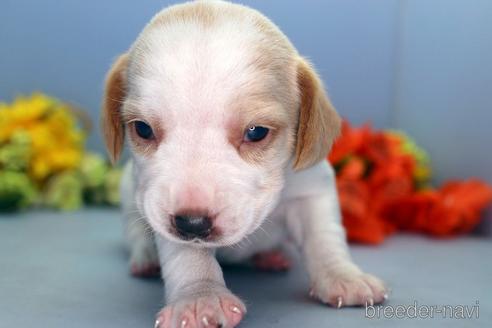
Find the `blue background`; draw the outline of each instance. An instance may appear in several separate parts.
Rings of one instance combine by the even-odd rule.
[[[392,0],[364,1],[359,0],[279,1],[245,0],[244,4],[257,8],[278,24],[302,53],[313,61],[326,84],[332,99],[340,113],[355,123],[371,121],[378,127],[403,128],[431,153],[437,182],[447,178],[478,176],[492,182],[492,46],[492,0],[423,0],[401,1]],[[157,11],[172,2],[151,0],[128,1],[116,0],[92,1],[70,0],[2,0],[0,7],[0,99],[10,101],[15,95],[39,90],[73,103],[89,111],[94,121],[98,121],[104,76],[114,58],[128,48],[142,28]],[[104,151],[97,128],[89,140],[88,148]]]

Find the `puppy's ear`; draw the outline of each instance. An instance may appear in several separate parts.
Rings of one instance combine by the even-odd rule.
[[[341,125],[341,120],[330,101],[324,89],[322,82],[313,68],[305,59],[299,58],[298,62],[297,79],[301,100],[294,163],[294,170],[300,170],[309,167],[326,158],[334,141],[340,133]]]
[[[124,127],[121,118],[121,111],[122,103],[126,95],[127,81],[127,72],[126,74],[128,58],[127,54],[123,54],[115,61],[106,78],[104,96],[101,117],[101,126],[108,153],[112,162],[114,163],[119,159],[124,143]]]

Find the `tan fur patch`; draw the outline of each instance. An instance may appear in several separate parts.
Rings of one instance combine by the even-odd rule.
[[[294,165],[295,171],[309,167],[322,160],[328,155],[332,144],[340,132],[341,124],[341,120],[330,101],[324,90],[322,82],[310,64],[304,58],[299,58],[298,71],[298,84],[301,100]]]
[[[105,88],[101,118],[101,126],[106,145],[111,160],[114,164],[118,160],[121,153],[124,142],[124,127],[121,118],[121,110],[124,99],[126,95],[127,79],[126,71],[128,62],[128,58],[127,54],[123,54],[115,61],[106,78]]]
[[[157,16],[151,21],[150,26],[155,25],[167,24],[171,22],[182,21],[192,21],[197,23],[201,23],[205,26],[211,26],[215,21],[220,13],[219,11],[214,9],[209,3],[204,3],[196,2],[192,4],[178,5],[170,7],[164,12],[163,12]]]

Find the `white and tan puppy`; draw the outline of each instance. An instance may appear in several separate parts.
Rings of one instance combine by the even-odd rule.
[[[274,24],[258,12],[240,5],[211,0],[191,2],[170,7],[157,14],[143,31],[128,52],[118,58],[108,75],[102,117],[103,128],[109,153],[114,161],[118,159],[126,136],[132,155],[122,186],[122,200],[131,255],[130,263],[134,274],[145,274],[160,265],[165,285],[166,306],[157,316],[156,327],[235,327],[246,312],[244,304],[227,289],[217,258],[227,261],[247,260],[257,253],[277,249],[289,236],[299,246],[310,276],[313,297],[337,307],[378,303],[386,298],[385,286],[380,280],[361,271],[350,258],[341,221],[333,171],[325,158],[340,129],[340,119],[330,102],[315,71]]]

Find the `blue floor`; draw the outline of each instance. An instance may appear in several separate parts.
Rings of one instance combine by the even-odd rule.
[[[73,213],[57,213],[42,211],[0,216],[0,327],[109,328],[152,327],[154,315],[162,305],[162,284],[158,279],[150,280],[135,279],[128,275],[126,255],[122,245],[121,228],[117,211],[104,209],[88,209]],[[381,308],[380,319],[372,310],[367,313],[374,318],[367,318],[365,308],[346,308],[338,310],[314,303],[307,298],[308,283],[301,266],[297,265],[288,273],[275,274],[259,273],[246,268],[226,268],[225,275],[229,287],[247,302],[248,314],[241,327],[382,327],[492,327],[492,240],[468,237],[450,240],[434,240],[419,236],[402,235],[391,238],[381,247],[352,246],[354,259],[366,270],[383,278],[393,289],[386,314],[399,305],[437,306],[437,310],[448,304],[445,314],[434,313],[434,318],[390,318],[385,318]],[[468,306],[469,311],[478,310],[479,319],[473,311],[471,319],[448,318],[452,314],[460,317],[461,305]]]

